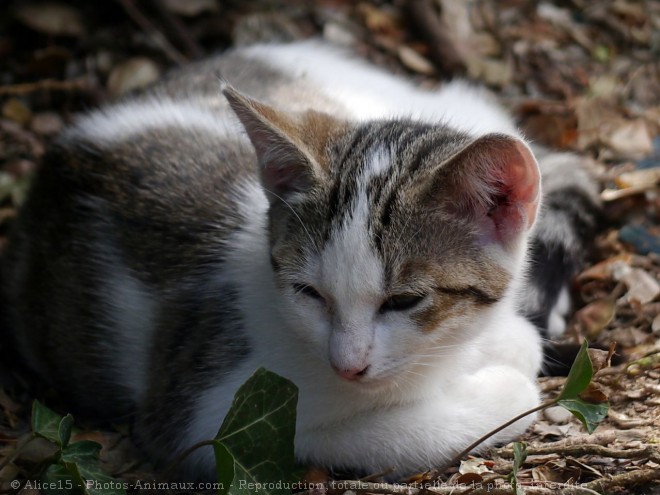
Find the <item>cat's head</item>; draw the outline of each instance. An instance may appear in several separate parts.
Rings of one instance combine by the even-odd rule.
[[[318,112],[291,115],[248,99],[231,89],[226,89],[227,98],[243,124],[257,152],[263,185],[270,200],[271,263],[290,327],[333,367],[340,377],[365,385],[391,382],[406,371],[410,371],[480,331],[484,316],[510,293],[512,284],[519,278],[524,262],[526,239],[535,220],[540,200],[540,173],[528,145],[515,137],[493,134],[475,138],[448,128],[401,120],[349,123]]]

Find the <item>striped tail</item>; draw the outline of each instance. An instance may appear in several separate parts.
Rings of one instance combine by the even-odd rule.
[[[530,247],[530,260],[528,278],[521,295],[522,313],[537,326],[545,337],[552,338],[562,335],[566,326],[566,319],[571,308],[570,285],[573,278],[582,267],[589,244],[595,233],[600,213],[600,204],[596,182],[587,170],[579,157],[569,153],[556,153],[541,149],[534,149],[542,172],[544,195],[542,212],[537,223]]]

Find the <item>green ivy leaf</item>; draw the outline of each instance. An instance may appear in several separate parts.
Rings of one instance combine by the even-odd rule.
[[[596,429],[598,423],[602,421],[607,415],[609,407],[609,403],[605,403],[595,404],[586,402],[579,398],[574,399],[563,399],[558,401],[558,405],[562,406],[569,411],[580,420],[590,434]]]
[[[226,453],[233,457],[234,476],[229,491],[229,495],[251,495],[256,494],[279,495],[290,494],[289,482],[293,481],[292,476],[294,468],[294,439],[297,401],[298,395],[297,387],[288,380],[261,367],[240,387],[215,439],[227,450],[216,449],[216,453],[220,451],[220,458],[216,459],[218,472],[224,470],[221,478],[226,478],[226,464],[229,458]]]
[[[514,442],[513,447],[514,460],[513,461],[512,473],[508,477],[516,495],[524,495],[524,491],[522,487],[518,485],[517,478],[518,473],[521,468],[522,467],[527,456],[527,451],[525,442]]]
[[[580,398],[579,395],[588,388],[593,376],[593,366],[587,350],[589,345],[586,339],[585,339],[571,368],[563,388],[557,400],[557,404],[565,408],[581,421],[590,434],[594,431],[598,423],[602,421],[606,416],[609,408],[609,403],[600,403],[596,404],[587,402]]]
[[[67,462],[71,462],[79,464],[94,464],[98,462],[101,445],[96,442],[87,440],[82,440],[71,444],[62,450],[62,459]]]
[[[586,389],[591,381],[593,374],[593,367],[589,355],[587,351],[589,342],[585,339],[572,365],[563,388],[558,398],[559,400],[568,399],[576,399],[581,392]]]
[[[217,481],[219,484],[218,495],[226,495],[228,492],[235,475],[235,461],[233,456],[221,442],[215,441],[213,445],[216,461]]]
[[[63,493],[70,493],[75,491],[78,486],[77,482],[68,470],[63,466],[59,464],[51,464],[44,472],[41,476],[41,491],[47,495],[60,495]]]
[[[96,442],[87,440],[82,440],[68,445],[62,452],[61,461],[78,481],[83,488],[83,492],[88,495],[126,495],[126,491],[123,487],[122,483],[102,471],[99,465],[99,456],[101,445]]]
[[[59,415],[47,407],[37,400],[34,400],[32,408],[32,430],[37,435],[53,442],[61,446],[60,431],[60,426],[63,420],[62,416]]]
[[[126,495],[127,493],[123,487],[124,483],[108,475],[102,471],[98,464],[93,465],[79,464],[77,466],[82,477],[87,480],[85,492],[90,495]]]
[[[69,443],[74,423],[74,417],[70,414],[68,414],[62,418],[58,426],[58,444],[61,448],[65,448]]]

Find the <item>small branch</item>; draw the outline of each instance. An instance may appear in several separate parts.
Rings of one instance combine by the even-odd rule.
[[[599,493],[611,493],[615,487],[628,487],[656,481],[660,479],[660,468],[651,468],[649,469],[641,469],[624,473],[623,474],[615,475],[610,478],[604,478],[587,483],[583,487],[593,490]]]
[[[421,489],[411,486],[401,485],[397,485],[386,483],[380,483],[355,480],[332,480],[328,482],[328,489],[334,492],[343,493],[348,490],[351,490],[358,493],[374,493],[392,495],[417,495]]]
[[[545,455],[552,454],[578,456],[593,455],[604,457],[618,458],[623,459],[635,459],[647,457],[654,460],[660,458],[660,449],[650,445],[644,448],[638,449],[618,449],[610,448],[595,444],[573,445],[558,445],[554,445],[538,447],[527,447],[527,451],[528,455]],[[513,458],[513,449],[500,449],[495,452],[502,457],[507,458]]]
[[[12,454],[6,457],[0,464],[0,472],[6,466],[14,461],[21,453],[28,444],[36,438],[37,438],[35,434],[31,434],[28,437],[18,442]]]
[[[521,419],[529,415],[551,406],[557,403],[556,399],[545,402],[536,407],[522,413],[484,435],[476,440],[457,455],[440,470],[441,474],[445,471],[459,461],[466,455],[489,438]]]
[[[464,74],[467,70],[463,60],[451,39],[447,35],[447,28],[443,21],[435,10],[432,0],[410,0],[406,3],[407,11],[415,26],[418,27],[423,36],[429,44],[429,57],[441,73],[447,78],[456,75]]]
[[[204,54],[204,52],[200,46],[191,35],[183,22],[176,16],[171,13],[164,5],[162,0],[152,0],[152,3],[168,28],[171,29],[184,47],[188,55],[195,59],[200,59]]]
[[[165,474],[173,472],[185,458],[189,456],[193,452],[198,449],[207,446],[212,446],[216,440],[205,440],[197,443],[185,450],[176,457],[163,471]]]
[[[62,80],[46,79],[34,82],[0,86],[0,96],[10,95],[17,96],[25,95],[39,91],[62,91],[85,90],[90,89],[90,81],[89,77],[86,76],[68,80]]]
[[[382,495],[417,495],[424,492],[439,495],[512,495],[512,485],[506,484],[495,486],[484,483],[482,487],[477,484],[464,484],[440,483],[422,488],[412,486],[396,485],[385,483],[370,483],[354,480],[328,481],[328,488],[331,493],[342,494],[349,490],[362,494],[366,493]],[[565,484],[561,486],[561,491],[556,490],[561,483],[553,483],[552,488],[535,485],[526,485],[524,489],[526,495],[556,495],[560,493],[564,495],[600,495],[594,490],[588,487]]]
[[[160,47],[163,52],[170,60],[178,65],[186,64],[187,60],[167,39],[139,9],[134,5],[133,0],[118,0],[130,18]]]

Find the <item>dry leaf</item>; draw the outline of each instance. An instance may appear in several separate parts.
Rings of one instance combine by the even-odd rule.
[[[602,136],[603,144],[609,147],[616,152],[616,157],[642,158],[653,150],[653,146],[650,133],[645,120],[641,119],[637,119],[632,121],[621,121],[608,132]]]
[[[125,61],[114,68],[110,74],[107,85],[111,93],[116,96],[124,94],[130,91],[144,87],[156,81],[160,75],[160,70],[156,63],[145,57],[135,57]]]
[[[6,118],[11,120],[23,126],[29,122],[32,116],[31,112],[18,98],[11,98],[4,103],[2,107],[2,115]]]
[[[583,283],[589,280],[611,280],[613,276],[613,266],[618,262],[622,262],[628,266],[632,261],[632,254],[628,253],[614,256],[598,263],[580,273],[577,277],[576,282]]]
[[[614,300],[610,298],[605,298],[591,302],[576,313],[576,317],[582,331],[587,338],[592,339],[601,333],[602,330],[614,319],[616,304]]]
[[[598,98],[582,98],[577,101],[576,108],[576,113],[578,121],[578,148],[585,150],[598,147],[600,152],[612,158],[631,158],[636,159],[644,157],[652,151],[652,142],[650,133],[645,120],[641,119],[630,120],[623,115],[623,111],[619,109],[606,99]],[[604,145],[608,150],[601,150]]]
[[[586,402],[593,404],[602,404],[608,402],[608,396],[604,393],[602,389],[599,385],[592,382],[587,387],[584,391],[579,394],[579,398],[580,398]]]
[[[53,112],[44,112],[34,115],[30,123],[30,129],[34,132],[41,135],[55,135],[61,130],[64,125],[62,118],[57,114]]]
[[[461,461],[459,469],[459,473],[462,474],[473,473],[478,474],[487,473],[492,471],[486,464],[485,460],[481,458],[475,458],[471,457],[466,460]]]
[[[645,271],[639,268],[633,268],[622,263],[615,263],[613,267],[613,275],[616,281],[621,281],[629,288],[626,297],[627,301],[635,301],[640,304],[645,304],[655,299],[660,293],[660,284],[650,275]]]
[[[614,351],[617,343],[612,342],[608,351],[603,351],[605,350],[591,348],[587,349],[588,354],[592,364],[593,372],[595,374],[602,369],[610,366],[611,358],[614,353]]]
[[[418,53],[413,49],[404,45],[398,47],[397,52],[400,60],[407,68],[415,72],[426,75],[432,75],[436,73],[435,67],[433,65],[430,61]]]
[[[559,483],[565,482],[565,479],[560,470],[554,465],[555,460],[544,465],[532,468],[532,478],[537,481]]]
[[[468,473],[462,474],[452,481],[454,485],[472,485],[481,484],[483,481],[483,477],[480,473],[469,472]]]
[[[218,12],[219,9],[217,0],[164,0],[164,5],[167,10],[175,14],[188,17],[193,17],[205,12]]]
[[[57,36],[71,36],[76,37],[80,36],[84,33],[84,29],[79,12],[70,6],[58,3],[40,3],[42,4],[27,5],[18,9],[16,16],[20,21],[30,28],[48,35]]]

